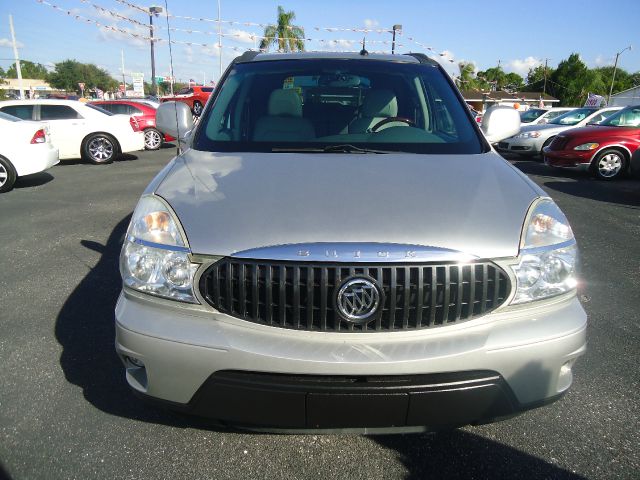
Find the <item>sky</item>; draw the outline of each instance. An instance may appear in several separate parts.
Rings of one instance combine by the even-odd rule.
[[[368,51],[390,51],[391,29],[392,24],[402,24],[402,32],[397,37],[396,52],[423,52],[439,60],[452,75],[458,74],[458,61],[472,61],[480,71],[500,64],[504,70],[525,76],[529,69],[546,61],[552,68],[575,51],[589,67],[613,65],[616,54],[631,44],[634,48],[621,53],[618,65],[630,72],[640,71],[640,36],[637,27],[640,16],[640,0],[538,0],[534,2],[515,2],[511,0],[422,0],[418,1],[340,0],[220,0],[221,20],[243,24],[221,23],[222,48],[218,48],[218,23],[210,21],[218,18],[218,0],[168,0],[170,29],[168,33],[166,15],[155,18],[155,37],[164,40],[156,43],[156,75],[170,75],[170,54],[167,39],[171,34],[174,77],[182,81],[195,80],[199,83],[218,80],[220,72],[234,57],[259,44],[264,27],[256,24],[275,22],[278,4],[296,13],[295,24],[305,28],[306,50],[360,50],[360,41],[366,37]],[[0,0],[0,66],[6,70],[12,62],[13,54],[8,14],[13,16],[20,58],[41,63],[50,68],[57,62],[69,59],[95,64],[122,79],[122,52],[126,79],[131,82],[131,72],[143,72],[146,81],[151,75],[148,16],[136,7],[164,6],[165,1],[121,0]]]

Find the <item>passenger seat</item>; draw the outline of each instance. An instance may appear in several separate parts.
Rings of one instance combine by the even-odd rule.
[[[298,92],[292,89],[281,89],[273,91],[270,95],[268,103],[268,115],[258,119],[255,126],[253,136],[253,141],[287,141],[291,142],[300,141],[306,141],[314,138],[315,136],[313,125],[309,120],[302,117],[302,101]]]

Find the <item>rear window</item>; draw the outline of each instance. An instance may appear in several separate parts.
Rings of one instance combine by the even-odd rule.
[[[101,113],[109,116],[113,116],[114,115],[113,113],[106,110],[95,105],[87,104],[85,104],[85,106]]]
[[[213,91],[213,88],[211,87],[203,87],[201,88],[202,92],[204,92],[208,93]]]
[[[282,60],[241,63],[234,65],[216,93],[215,103],[200,121],[194,144],[195,149],[214,151],[271,151],[284,149],[323,150],[332,146],[351,145],[360,148],[409,153],[482,153],[483,146],[474,122],[466,106],[456,94],[450,82],[436,66],[428,64],[352,59],[310,59],[306,60]]]
[[[0,113],[0,119],[7,121],[13,122],[17,122],[21,121],[21,119],[11,115],[1,112]]]
[[[33,113],[34,105],[27,105],[21,104],[19,105],[9,105],[0,107],[0,111],[4,113],[23,120],[31,120],[33,117]]]

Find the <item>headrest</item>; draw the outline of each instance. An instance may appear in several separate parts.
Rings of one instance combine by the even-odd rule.
[[[384,89],[370,90],[365,96],[362,107],[362,117],[393,117],[397,116],[398,110],[396,97],[392,91]]]
[[[273,91],[270,95],[268,105],[268,116],[281,116],[302,117],[302,101],[298,92],[292,89],[279,89]]]

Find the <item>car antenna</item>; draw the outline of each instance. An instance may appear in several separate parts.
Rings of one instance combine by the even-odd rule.
[[[170,72],[172,76],[174,71],[173,67],[172,48],[171,35],[171,31],[169,22],[168,5],[167,0],[165,0],[165,15],[167,27],[168,42],[169,46],[170,62]],[[176,123],[177,133],[178,133],[177,140],[177,155],[181,155],[181,142],[180,137],[178,115],[177,108],[177,104],[174,100],[174,107]],[[151,79],[154,81],[156,79]],[[170,79],[173,81],[173,78]]]
[[[366,43],[365,45],[366,39],[366,35],[364,38],[363,36],[362,46],[362,50],[358,53],[362,56],[366,56],[370,54],[369,53],[366,49]]]

